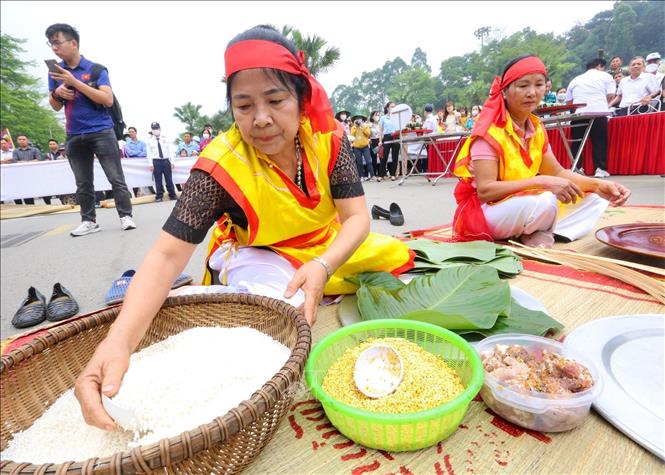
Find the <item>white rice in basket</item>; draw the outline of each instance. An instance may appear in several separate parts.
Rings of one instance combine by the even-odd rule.
[[[79,461],[93,457],[104,457],[140,445],[154,443],[162,438],[175,436],[221,416],[248,398],[278,371],[290,357],[290,350],[264,333],[247,327],[228,328],[200,327],[187,330],[157,343],[133,355],[119,392],[113,399],[117,404],[134,409],[138,419],[137,426],[111,432],[102,431],[86,424],[72,389],[66,392],[26,430],[15,434],[0,458],[17,462],[46,463],[60,463],[71,460]]]

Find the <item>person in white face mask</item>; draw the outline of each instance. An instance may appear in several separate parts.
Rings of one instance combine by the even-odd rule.
[[[151,125],[151,134],[150,138],[147,142],[147,158],[150,171],[152,171],[156,188],[156,196],[155,201],[160,203],[163,199],[164,189],[162,178],[163,175],[170,200],[176,200],[177,197],[172,177],[172,171],[175,166],[174,155],[172,152],[170,142],[167,138],[161,135],[160,123],[154,122]]]
[[[199,150],[202,152],[207,145],[215,137],[212,126],[210,124],[206,124],[201,132],[201,140],[199,144]]]
[[[335,115],[335,119],[341,123],[347,136],[351,135],[349,122],[350,112],[344,110],[340,110]],[[348,137],[351,142],[353,141],[353,137]]]
[[[471,113],[469,117],[468,117],[464,126],[467,131],[471,131],[473,128],[480,112],[481,108],[482,107],[478,105],[474,105],[471,109]]]

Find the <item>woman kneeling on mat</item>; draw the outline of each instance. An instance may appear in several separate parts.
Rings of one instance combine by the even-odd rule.
[[[543,99],[547,72],[544,63],[537,56],[524,56],[511,61],[506,67],[501,78],[496,77],[487,100],[469,138],[462,147],[455,164],[455,173],[460,179],[454,193],[458,205],[453,224],[456,241],[516,239],[529,246],[552,247],[555,235],[569,241],[582,237],[592,230],[608,204],[618,206],[624,204],[630,195],[630,191],[618,183],[585,177],[564,168],[559,164],[550,147],[545,129],[538,117],[532,113]]]
[[[258,26],[235,37],[225,51],[227,96],[235,121],[229,130],[215,138],[202,152],[168,221],[132,280],[119,315],[76,383],[76,393],[87,423],[111,430],[116,426],[100,404],[100,392],[110,397],[116,394],[132,354],[167,296],[172,284],[210,228],[214,226],[206,263],[205,284],[233,286],[255,294],[277,297],[302,308],[308,322],[313,325],[321,296],[356,292],[356,288],[344,277],[367,271],[386,271],[396,275],[411,268],[415,256],[404,243],[391,237],[370,233],[367,207],[350,144],[341,126],[335,122],[326,92],[307,70],[302,52],[296,52],[295,46],[272,27]]]

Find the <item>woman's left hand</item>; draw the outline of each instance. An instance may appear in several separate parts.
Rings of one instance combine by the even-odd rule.
[[[316,320],[317,308],[323,296],[324,289],[327,281],[327,273],[325,268],[319,263],[314,261],[310,261],[301,266],[297,271],[287,287],[284,295],[287,299],[292,297],[298,289],[302,289],[305,295],[305,300],[302,306],[306,320],[312,327]]]
[[[597,188],[596,193],[603,198],[609,201],[610,205],[615,207],[623,205],[627,200],[631,194],[630,190],[617,182],[599,180],[600,182]]]

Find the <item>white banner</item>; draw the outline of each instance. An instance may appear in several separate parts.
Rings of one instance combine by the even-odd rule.
[[[74,194],[76,190],[75,179],[68,160],[45,161],[4,164],[0,165],[0,200],[4,201],[19,199],[66,194]],[[129,188],[147,186],[154,186],[152,174],[148,167],[146,158],[126,158],[121,160],[126,183]],[[199,157],[190,158],[176,158],[173,173],[173,183],[178,184],[183,184],[189,176],[191,168]],[[94,160],[94,176],[95,190],[100,191],[112,189],[98,160]]]

